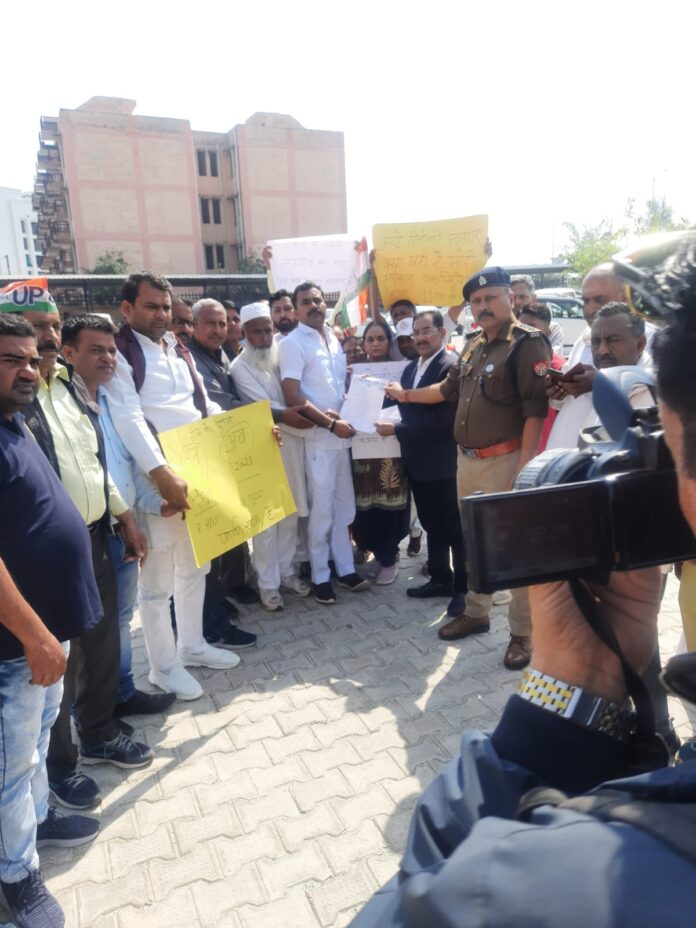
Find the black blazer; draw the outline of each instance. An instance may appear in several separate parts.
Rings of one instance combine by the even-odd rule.
[[[402,459],[407,472],[414,480],[423,481],[450,479],[456,477],[457,459],[457,448],[453,435],[453,429],[456,405],[445,401],[432,405],[399,403],[402,422],[396,425],[396,435],[401,445]],[[431,385],[444,380],[450,367],[457,361],[457,355],[444,349],[429,365],[419,387]],[[417,361],[413,361],[404,369],[400,384],[407,389],[412,389],[417,369]]]

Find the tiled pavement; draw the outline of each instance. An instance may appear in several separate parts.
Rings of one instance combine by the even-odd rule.
[[[41,856],[46,880],[64,907],[70,928],[339,928],[395,870],[416,798],[457,748],[463,728],[493,726],[519,675],[503,670],[501,660],[506,638],[505,608],[495,609],[492,633],[446,647],[434,634],[446,601],[408,600],[404,588],[421,580],[422,558],[402,558],[396,585],[357,594],[342,591],[334,608],[287,596],[286,611],[272,615],[248,609],[243,626],[259,634],[259,648],[244,652],[241,666],[229,672],[197,671],[206,694],[194,703],[179,703],[164,717],[134,719],[137,735],[156,750],[153,766],[131,774],[106,766],[89,768],[105,795],[98,813],[102,827],[97,841],[86,849],[46,849]],[[676,581],[671,576],[661,615],[661,644],[666,657],[678,649],[681,633]],[[147,689],[144,643],[138,630],[134,654],[141,685]],[[673,714],[682,737],[692,734],[686,710],[674,699]]]

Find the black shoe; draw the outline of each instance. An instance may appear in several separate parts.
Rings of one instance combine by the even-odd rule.
[[[461,615],[465,612],[466,606],[466,593],[460,593],[455,593],[447,607],[447,615],[453,618]]]
[[[353,573],[336,578],[336,582],[338,586],[348,589],[353,592],[365,590],[370,588],[369,580],[361,578],[357,573],[353,572]]]
[[[329,581],[317,584],[312,584],[312,591],[316,602],[323,604],[336,604],[336,595]]]
[[[91,808],[101,802],[101,793],[95,781],[81,772],[74,770],[59,779],[49,778],[49,787],[56,801],[67,808],[83,810]]]
[[[137,769],[147,766],[152,762],[154,755],[152,749],[145,744],[133,741],[123,734],[119,734],[115,739],[90,746],[81,743],[79,750],[79,754],[83,764],[109,763],[124,769]]]
[[[675,656],[668,660],[660,676],[660,681],[668,692],[691,703],[696,703],[696,652],[692,652]]]
[[[224,611],[226,620],[229,622],[234,623],[239,618],[240,614],[239,610],[232,600],[230,595],[223,600],[222,607]]]
[[[419,554],[421,550],[422,532],[415,536],[410,536],[406,554],[409,556],[415,556]]]
[[[451,584],[447,584],[437,583],[431,580],[420,586],[408,588],[406,592],[408,597],[417,598],[452,597],[454,592]]]
[[[42,823],[37,825],[36,838],[36,848],[50,846],[73,847],[92,842],[99,832],[99,822],[95,819],[80,815],[64,815],[53,807],[49,806],[47,818]]]
[[[299,567],[298,574],[301,579],[311,581],[311,563],[308,561],[301,561]]]
[[[114,719],[115,724],[119,731],[126,736],[131,737],[134,733],[134,727],[122,719]]]
[[[257,635],[244,631],[234,625],[230,624],[225,628],[221,628],[209,635],[205,635],[206,641],[211,645],[220,648],[225,648],[236,651],[250,648],[255,646],[257,642]]]
[[[259,601],[258,593],[246,584],[242,584],[238,586],[228,588],[227,593],[240,603],[245,605],[255,603]]]
[[[64,914],[59,904],[46,887],[39,869],[30,871],[29,876],[17,882],[9,883],[4,882],[0,883],[13,923],[19,928],[64,928],[65,924]]]
[[[115,718],[121,718],[125,716],[157,714],[166,710],[175,700],[175,695],[168,693],[148,693],[136,689],[128,700],[116,704],[113,714]]]

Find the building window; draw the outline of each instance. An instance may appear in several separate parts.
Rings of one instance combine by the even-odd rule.
[[[205,258],[206,270],[215,270],[214,249],[212,245],[205,245],[204,248],[205,254]]]
[[[197,156],[197,160],[198,172],[199,176],[207,176],[206,152],[203,150],[197,150],[196,154]]]
[[[213,224],[221,224],[221,202],[219,198],[213,198],[211,202],[212,202],[212,206]]]
[[[230,152],[230,176],[234,181],[235,175],[235,149],[231,147]]]
[[[26,250],[30,249],[29,248],[28,241],[26,237],[23,237],[23,248]]]
[[[21,230],[23,234],[27,234],[27,226],[26,221],[22,219],[20,222],[21,224]]]
[[[210,203],[209,198],[204,198],[202,197],[200,201],[201,205],[201,216],[203,224],[210,224]]]
[[[218,176],[218,159],[217,152],[213,151],[209,151],[210,174],[213,178]]]
[[[33,237],[34,235],[35,237],[38,233],[38,223],[34,222],[31,223]]]
[[[215,248],[216,252],[217,268],[220,269],[225,269],[224,245],[216,245]]]
[[[25,259],[28,270],[32,270],[33,268],[31,256],[29,254],[25,254]]]

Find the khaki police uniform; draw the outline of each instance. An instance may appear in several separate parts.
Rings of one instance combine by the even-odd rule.
[[[502,327],[495,338],[489,341],[483,329],[470,334],[459,359],[441,385],[441,392],[448,401],[457,403],[454,432],[458,447],[457,490],[460,498],[477,491],[496,492],[509,490],[518,465],[522,433],[526,417],[545,418],[548,408],[544,379],[551,359],[551,348],[541,333],[513,319]],[[510,633],[515,636],[531,636],[531,620],[527,588],[514,590],[509,613]],[[491,596],[470,591],[467,595],[466,614],[474,618],[488,618],[492,602]]]

